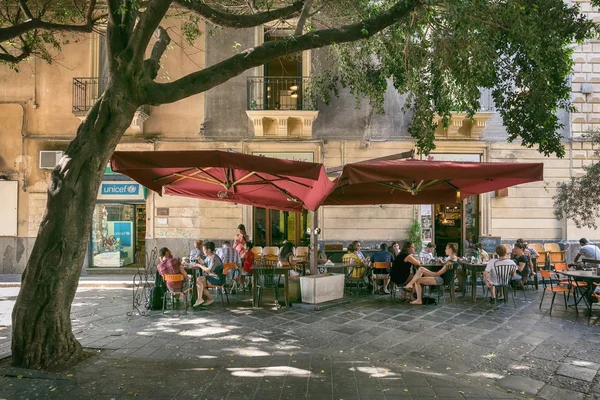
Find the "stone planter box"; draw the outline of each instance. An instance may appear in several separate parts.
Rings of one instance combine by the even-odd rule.
[[[316,304],[339,299],[342,299],[344,295],[344,274],[328,274],[324,275],[305,276],[300,277],[301,294],[303,303]]]

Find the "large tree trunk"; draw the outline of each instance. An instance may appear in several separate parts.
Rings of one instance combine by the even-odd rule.
[[[70,313],[86,251],[97,192],[107,163],[120,139],[131,122],[137,106],[124,89],[117,90],[111,85],[92,109],[78,130],[76,137],[70,144],[60,164],[53,170],[49,187],[46,212],[41,223],[37,238],[23,275],[21,288],[12,315],[13,330],[12,341],[12,365],[19,367],[53,370],[67,368],[81,360],[84,355],[81,346],[72,333]]]

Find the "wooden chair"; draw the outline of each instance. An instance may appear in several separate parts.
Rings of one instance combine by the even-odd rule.
[[[550,263],[553,264],[558,263],[562,263],[566,262],[566,251],[561,250],[558,243],[544,243],[544,249],[549,257]]]
[[[174,295],[178,295],[183,296],[185,303],[185,312],[187,315],[188,301],[188,295],[192,289],[188,283],[184,278],[182,274],[162,274],[164,280],[167,284],[167,290],[164,295],[163,300],[162,312],[164,315],[167,297],[170,297],[172,309],[174,310]],[[181,283],[181,290],[171,290],[169,287],[169,283]]]
[[[546,267],[549,263],[549,259],[547,253],[542,244],[537,243],[533,243],[528,245],[529,247],[537,252],[539,256],[537,259],[537,264],[538,268],[542,268]]]
[[[273,255],[278,256],[279,254],[279,248],[275,246],[268,246],[263,248],[263,257],[269,255]]]
[[[567,297],[566,295],[569,289],[563,286],[553,284],[550,271],[542,269],[538,272],[540,272],[542,279],[543,290],[544,289],[539,306],[540,310],[544,299],[544,296],[547,291],[552,293],[552,299],[549,314],[551,314],[552,309],[556,294],[559,293],[563,293],[564,299],[565,309],[568,309],[567,302]]]
[[[375,289],[379,286],[378,283],[380,281],[384,281],[389,278],[389,270],[391,266],[389,262],[374,262],[372,265],[373,294],[375,294]]]
[[[256,259],[262,257],[263,253],[263,247],[259,246],[252,246],[254,247],[250,250],[254,253]]]
[[[308,258],[309,254],[309,248],[306,246],[300,246],[302,247],[297,247],[295,253],[296,258],[303,259],[301,260],[305,260]]]

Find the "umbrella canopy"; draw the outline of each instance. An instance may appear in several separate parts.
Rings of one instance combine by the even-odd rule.
[[[345,165],[340,176],[335,180],[335,188],[324,201],[322,205],[410,204],[453,204],[473,195],[484,193],[519,184],[543,180],[543,163],[488,163],[466,162],[446,162],[411,160],[383,160],[361,162]]]
[[[142,151],[138,152],[116,151],[111,159],[111,170],[128,176],[160,195],[164,194],[229,202],[288,211],[298,211],[304,208],[315,210],[332,188],[333,184],[329,179],[322,164],[278,159],[232,152],[213,151]]]

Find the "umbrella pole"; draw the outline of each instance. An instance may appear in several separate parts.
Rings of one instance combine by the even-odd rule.
[[[310,243],[310,269],[311,275],[317,275],[318,251],[318,237],[315,233],[316,229],[318,226],[318,209],[314,211],[310,211],[311,226]]]

